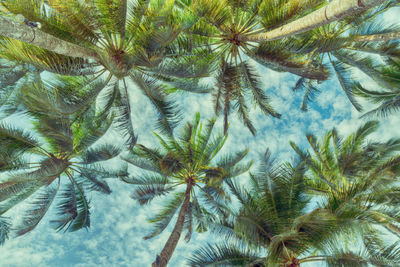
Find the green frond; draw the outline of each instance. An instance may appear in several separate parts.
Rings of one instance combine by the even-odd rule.
[[[73,152],[73,139],[72,130],[70,126],[70,118],[63,116],[48,116],[44,114],[36,114],[36,118],[37,120],[33,122],[36,130],[40,133],[50,146],[49,150],[55,153],[59,153],[59,151],[63,151],[64,153]]]
[[[208,231],[208,227],[213,218],[212,217],[213,215],[204,208],[200,206],[199,200],[197,198],[195,194],[193,194],[191,203],[192,207],[193,215],[195,219],[196,228],[196,232],[201,233]]]
[[[96,169],[92,170],[85,168],[80,168],[79,173],[80,171],[80,177],[79,175],[78,180],[82,185],[85,190],[87,190],[91,191],[91,190],[100,192],[106,194],[110,194],[111,190],[109,186],[104,180],[102,176],[106,175],[107,176],[112,177],[115,175],[111,173],[107,174],[101,171]]]
[[[97,18],[99,22],[103,25],[102,30],[110,34],[119,34],[122,38],[125,34],[126,18],[127,17],[128,1],[126,0],[95,0],[94,3],[99,15]]]
[[[95,148],[92,147],[81,153],[80,156],[85,164],[91,164],[100,161],[105,161],[113,158],[118,156],[121,152],[121,148],[120,146],[109,143],[108,144],[104,144],[93,147]]]
[[[131,155],[126,156],[122,156],[121,158],[128,163],[133,165],[144,170],[145,170],[162,174],[162,172],[160,169],[159,163],[155,164],[154,162],[147,159],[143,158],[142,157],[130,154]]]
[[[357,68],[373,79],[377,84],[384,87],[392,90],[396,85],[382,73],[379,70],[379,65],[374,61],[372,57],[365,56],[361,56],[353,52],[341,51],[339,52],[334,52],[332,53],[336,58],[342,62],[351,66]]]
[[[347,68],[342,63],[338,62],[331,62],[336,74],[340,84],[342,88],[346,94],[347,97],[352,104],[355,109],[360,112],[362,111],[362,107],[361,106],[356,100],[354,97],[353,88],[356,86],[350,77],[350,73],[349,73]]]
[[[11,227],[11,223],[10,223],[8,218],[6,217],[1,217],[0,215],[0,246],[3,245],[4,245],[5,241],[9,238],[9,234]]]
[[[19,129],[15,128],[14,126],[2,123],[0,125],[0,140],[1,146],[12,153],[28,151],[40,146],[39,141],[29,132]]]
[[[218,28],[223,28],[228,21],[230,22],[231,16],[226,0],[219,0],[215,1],[209,0],[197,0],[192,2],[192,7],[193,11],[209,23]]]
[[[0,87],[3,91],[6,87],[11,86],[16,86],[17,82],[21,80],[28,73],[28,69],[26,69],[20,66],[16,67],[12,67],[9,69],[1,70],[0,74]]]
[[[262,88],[262,83],[261,85],[260,77],[256,72],[255,68],[246,61],[241,63],[242,74],[245,87],[249,88],[253,96],[253,100],[258,106],[264,114],[268,114],[276,118],[280,118],[280,114],[274,111],[273,107],[270,104],[270,98],[267,96]]]
[[[296,83],[293,89],[293,91],[301,90],[305,90],[301,106],[301,110],[306,112],[307,110],[308,112],[308,104],[313,101],[314,101],[315,97],[320,93],[320,91],[317,87],[317,85],[315,81],[304,78],[300,78]]]
[[[247,105],[245,104],[245,100],[242,94],[238,92],[237,101],[234,106],[234,109],[237,109],[238,115],[238,116],[242,122],[249,130],[252,133],[253,137],[256,133],[256,131],[255,127],[249,117],[249,111]]]
[[[112,107],[114,106],[117,101],[119,92],[118,80],[114,80],[114,81],[108,83],[106,87],[104,89],[98,96],[96,100],[97,115],[96,116],[100,118],[104,116],[110,115]]]
[[[90,227],[90,218],[89,203],[85,195],[81,186],[77,183],[71,181],[66,187],[61,195],[61,199],[57,206],[58,211],[57,214],[59,219],[54,220],[50,221],[53,225],[56,230],[59,231],[65,229],[65,231],[76,231],[82,228]]]
[[[150,5],[150,0],[138,0],[134,1],[128,2],[127,9],[127,17],[126,26],[130,32],[135,32],[142,20],[144,15],[148,13],[149,3]]]
[[[179,208],[181,206],[185,196],[185,192],[180,192],[182,193],[178,193],[174,194],[173,198],[171,198],[165,202],[161,211],[155,216],[149,219],[149,223],[150,222],[154,223],[154,230],[148,235],[143,238],[145,239],[149,239],[156,236],[166,229],[165,228],[169,225],[169,224],[175,214]]]
[[[128,92],[126,86],[123,88],[119,88],[120,92],[117,96],[116,103],[117,107],[115,110],[115,123],[117,128],[120,132],[125,140],[125,142],[129,149],[132,149],[135,144],[136,144],[137,138],[134,131],[132,120],[132,116],[131,105]],[[115,86],[118,86],[118,82],[117,82]]]
[[[33,181],[26,181],[20,180],[22,181],[15,181],[11,180],[8,182],[2,183],[0,187],[0,215],[3,214],[16,205],[30,196],[37,191],[40,187],[45,184],[39,182]]]
[[[33,112],[57,116],[65,116],[80,112],[85,109],[94,102],[97,96],[103,89],[106,85],[106,82],[98,78],[94,82],[92,77],[66,77],[59,76],[54,78],[50,81],[45,83],[36,83],[28,85],[23,89],[24,95],[23,101],[29,110]]]
[[[132,74],[130,77],[135,84],[139,87],[145,96],[149,99],[153,106],[157,109],[159,117],[158,121],[158,127],[162,132],[172,134],[173,129],[178,123],[180,119],[180,115],[177,107],[175,103],[168,98],[164,91],[164,89],[161,85],[157,84],[155,80],[144,76],[139,74]]]
[[[133,155],[136,155],[143,158],[151,161],[151,162],[157,166],[159,166],[159,163],[163,157],[163,156],[159,150],[160,149],[154,148],[147,148],[146,146],[139,144],[137,145],[136,145],[132,151]]]
[[[245,150],[237,152],[236,152],[234,156],[230,154],[226,156],[221,158],[216,164],[216,166],[218,166],[224,169],[229,169],[233,167],[241,161],[242,161],[247,154],[248,153],[248,149],[245,149]]]
[[[374,109],[369,111],[362,115],[362,118],[381,117],[386,117],[393,113],[397,112],[400,108],[400,96],[398,95],[394,98],[386,101],[381,104],[381,105]]]
[[[136,183],[137,185],[131,197],[132,198],[138,201],[140,205],[146,204],[153,200],[154,198],[163,196],[167,194],[173,190],[172,188],[166,187],[167,181],[164,177],[156,176],[145,176],[138,178],[132,178],[125,180],[129,183]],[[160,183],[152,183],[157,180]],[[143,181],[147,181],[145,180],[149,179],[149,181],[145,183]],[[138,184],[139,180],[143,182],[140,184]]]
[[[48,210],[54,199],[57,193],[58,188],[51,187],[46,189],[42,192],[40,192],[36,199],[29,205],[33,208],[26,211],[22,221],[20,225],[16,226],[15,230],[17,231],[17,236],[23,235],[29,232],[35,228],[40,222]]]
[[[250,169],[254,162],[252,161],[250,161],[246,163],[239,163],[237,164],[233,167],[228,170],[226,170],[226,172],[224,176],[224,179],[229,178],[233,178],[238,176],[246,172]]]
[[[60,37],[63,39],[70,35],[75,43],[82,44],[82,43],[87,46],[91,43],[96,43],[99,38],[98,29],[102,27],[102,26],[97,19],[97,13],[94,6],[92,2],[85,1],[83,2],[77,2],[73,0],[47,0],[48,4],[59,16],[58,20],[61,21],[61,25],[65,25],[67,33],[64,34]]]
[[[124,182],[131,184],[138,185],[156,185],[165,186],[172,183],[171,182],[166,176],[154,175],[146,175],[148,176],[130,177],[124,180]]]
[[[96,115],[94,110],[90,110],[92,111],[87,111],[83,117],[77,119],[76,123],[71,126],[73,134],[74,152],[78,154],[82,151],[88,148],[101,138],[108,130],[111,126],[113,121],[113,117],[104,118],[101,116]]]
[[[259,259],[258,254],[254,252],[247,248],[242,247],[235,244],[223,243],[222,244],[212,245],[208,244],[207,246],[201,248],[194,251],[192,255],[188,260],[189,267],[190,266],[196,267],[205,266],[245,266],[249,265],[255,262]]]

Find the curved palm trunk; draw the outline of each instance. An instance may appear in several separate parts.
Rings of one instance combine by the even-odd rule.
[[[184,225],[185,217],[189,206],[190,200],[190,195],[193,184],[189,182],[186,189],[185,194],[185,198],[181,208],[179,212],[177,221],[173,230],[171,234],[159,256],[157,256],[156,261],[152,263],[152,267],[166,267],[177,245],[181,235]]]
[[[355,38],[354,41],[357,42],[370,42],[387,41],[400,39],[400,32],[392,32],[390,33],[375,34],[369,35],[361,35]]]
[[[260,42],[265,41],[270,41],[280,39],[308,31],[313,29],[354,14],[368,9],[384,2],[384,0],[334,0],[325,6],[297,20],[265,33],[260,33],[246,37],[244,41]]]
[[[66,41],[62,40],[51,35],[41,31],[35,28],[32,28],[22,23],[17,22],[2,16],[0,16],[0,36],[3,36],[19,40],[24,42],[29,43],[48,50],[53,52],[67,56],[75,57],[79,57],[83,58],[92,59],[99,61],[99,57],[97,55],[94,51]]]

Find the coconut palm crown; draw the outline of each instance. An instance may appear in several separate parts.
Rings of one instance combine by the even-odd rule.
[[[388,232],[398,235],[398,188],[395,177],[398,177],[399,140],[390,140],[385,143],[373,143],[365,146],[365,137],[376,129],[376,122],[370,122],[360,127],[356,132],[345,139],[340,138],[331,131],[316,145],[316,140],[309,136],[310,144],[315,152],[315,156],[306,155],[293,144],[294,148],[301,156],[295,165],[287,163],[278,165],[273,162],[268,151],[261,160],[259,170],[250,176],[251,180],[246,190],[234,182],[228,182],[231,192],[239,202],[239,208],[234,208],[230,204],[230,215],[220,219],[213,227],[215,233],[224,236],[226,241],[221,244],[210,244],[195,251],[189,261],[189,266],[249,266],[253,267],[270,266],[295,267],[307,262],[319,262],[328,266],[397,266],[400,262],[398,241],[393,244],[385,238]],[[334,151],[329,150],[329,141],[334,141]]]
[[[108,171],[102,167],[101,162],[119,156],[121,149],[118,145],[107,143],[92,145],[103,136],[111,124],[112,118],[102,117],[97,116],[93,107],[86,111],[84,116],[78,116],[79,108],[86,107],[81,100],[77,102],[77,95],[82,92],[82,88],[73,87],[80,83],[71,81],[63,87],[69,89],[69,96],[60,97],[62,91],[43,84],[38,84],[25,88],[23,102],[25,106],[24,112],[33,120],[33,129],[21,129],[7,122],[2,122],[0,126],[0,141],[1,145],[0,168],[2,175],[0,182],[0,243],[4,243],[12,229],[19,236],[33,230],[40,222],[54,201],[58,192],[59,199],[56,208],[56,218],[50,221],[56,230],[74,231],[90,226],[90,206],[86,193],[93,190],[108,194],[112,191],[104,179],[126,175],[126,169],[122,168],[117,171]],[[14,207],[29,198],[31,199],[28,209],[22,217],[22,221],[11,227],[7,212]],[[72,110],[76,115],[69,114]]]
[[[224,186],[225,181],[229,180],[247,171],[253,162],[241,163],[248,150],[240,151],[233,155],[217,157],[227,138],[227,134],[212,135],[215,119],[208,120],[206,124],[200,123],[200,114],[197,113],[194,121],[187,124],[177,136],[162,137],[156,134],[161,146],[160,148],[149,148],[142,145],[137,145],[129,156],[122,158],[128,162],[149,172],[124,180],[136,186],[132,198],[138,200],[140,204],[146,204],[158,197],[167,198],[160,212],[148,221],[155,223],[155,228],[145,239],[151,238],[163,232],[170,223],[175,214],[178,213],[178,217],[170,237],[160,255],[152,266],[166,266],[178,242],[184,227],[187,232],[185,239],[189,242],[193,229],[201,233],[207,230],[207,223],[210,215],[214,216],[216,213],[224,214],[223,203],[229,201],[229,197],[225,191]]]

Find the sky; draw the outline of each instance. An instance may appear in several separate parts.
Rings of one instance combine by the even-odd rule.
[[[137,202],[129,197],[133,190],[132,186],[116,180],[108,180],[112,193],[108,196],[95,193],[88,194],[91,202],[91,226],[88,230],[66,233],[54,231],[49,224],[54,210],[49,212],[35,230],[21,237],[9,239],[0,249],[0,267],[39,266],[56,266],[61,267],[74,266],[81,267],[104,266],[150,266],[165,243],[172,229],[172,224],[160,235],[150,240],[143,240],[143,236],[150,232],[152,225],[146,221],[158,209],[161,199],[149,205],[139,206]],[[322,84],[320,93],[305,113],[300,110],[302,92],[293,93],[291,89],[297,81],[297,76],[285,73],[279,73],[259,66],[259,73],[262,78],[267,94],[271,97],[273,105],[283,118],[277,119],[265,116],[257,110],[252,110],[251,115],[255,120],[257,134],[254,138],[250,133],[239,121],[235,114],[231,114],[228,140],[221,154],[225,151],[235,152],[247,147],[251,150],[247,158],[256,160],[259,154],[269,148],[275,157],[282,161],[291,161],[295,155],[288,141],[292,141],[307,149],[305,133],[312,133],[318,137],[334,127],[343,135],[351,133],[366,120],[358,118],[362,115],[353,108],[335,79]],[[139,143],[152,146],[158,143],[153,135],[156,114],[154,110],[139,92],[132,88],[131,100],[133,104],[133,119]],[[182,124],[176,128],[182,127],[186,121],[193,119],[195,112],[201,112],[202,119],[214,117],[211,95],[184,94],[176,98],[183,110]],[[173,267],[185,266],[185,259],[190,256],[191,252],[206,242],[211,242],[219,239],[207,233],[199,234],[194,233],[190,242],[180,241],[169,265]],[[394,114],[386,118],[381,118],[379,130],[372,137],[381,140],[386,140],[393,137],[400,137],[400,114]],[[396,8],[384,15],[383,20],[395,22],[400,14],[400,8]],[[368,77],[363,76],[363,84],[372,87],[376,86]],[[26,206],[22,205],[13,210],[13,214],[19,215]],[[222,131],[222,118],[218,118],[216,130]],[[238,177],[245,183],[248,176]],[[132,168],[132,175],[141,171]],[[113,136],[107,136],[112,140]]]

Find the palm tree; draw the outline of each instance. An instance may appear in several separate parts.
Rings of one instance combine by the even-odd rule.
[[[249,58],[266,67],[276,71],[286,71],[300,76],[305,80],[311,79],[320,82],[326,80],[330,74],[324,64],[315,64],[310,57],[310,52],[299,54],[286,50],[280,39],[285,37],[282,42],[290,41],[290,36],[319,27],[340,18],[352,15],[356,12],[360,12],[380,3],[376,2],[336,1],[327,4],[323,1],[303,1],[301,5],[296,1],[282,1],[278,3],[273,1],[230,1],[220,0],[216,1],[202,0],[195,1],[178,1],[179,6],[183,9],[191,11],[198,19],[195,25],[186,31],[191,44],[190,48],[208,45],[214,54],[212,58],[215,65],[214,77],[215,81],[214,93],[215,111],[217,115],[222,111],[225,122],[225,131],[227,130],[229,114],[236,110],[240,118],[254,136],[256,130],[249,115],[249,110],[247,101],[251,99],[265,114],[279,118],[281,115],[273,109],[260,81],[260,76]],[[312,85],[310,81],[305,85]],[[335,16],[328,15],[334,12]],[[323,16],[317,14],[328,14]]]
[[[371,0],[358,1],[352,0],[334,0],[321,8],[297,20],[273,30],[264,33],[239,35],[237,39],[244,42],[248,41],[257,42],[269,41],[279,39],[307,31],[354,14],[366,10],[384,2],[384,0],[375,1]],[[2,30],[1,35],[36,44],[36,45],[57,53],[69,56],[91,58],[97,60],[100,58],[93,49],[89,49],[61,39],[42,32],[38,31],[36,37],[27,26],[21,26],[16,23],[3,17],[0,23]],[[86,13],[78,16],[75,13],[75,19],[83,19],[87,22],[94,17],[92,11],[97,8],[103,15],[100,19],[101,22],[106,22],[108,27],[115,31],[123,37],[125,34],[125,27],[127,16],[127,1],[123,0],[118,3],[113,3],[111,8],[106,10],[108,1],[101,1],[92,7],[88,2],[83,5],[69,1],[65,4],[61,4],[60,0],[52,0],[47,2],[52,7],[56,7],[61,10],[66,11],[67,8],[76,9],[79,5],[81,13]],[[208,0],[199,0],[193,2],[202,8],[207,5],[211,6],[212,2]],[[85,25],[80,23],[81,28],[79,31],[92,30],[95,22]],[[147,1],[143,1],[138,3],[135,9],[142,9]],[[288,3],[287,7],[292,8],[299,4],[295,1]],[[221,7],[220,2],[216,6],[217,8]],[[74,14],[69,10],[69,15]],[[84,19],[85,15],[91,16]],[[114,16],[120,14],[120,18]],[[243,1],[236,1],[237,4]],[[183,0],[181,3],[187,4]],[[112,23],[112,19],[115,19]]]
[[[340,220],[344,222],[357,218],[359,226],[374,224],[379,224],[397,235],[400,231],[396,225],[400,218],[396,213],[398,211],[397,202],[399,200],[398,189],[396,184],[399,173],[398,163],[400,159],[400,139],[391,139],[386,142],[368,142],[367,137],[377,129],[378,125],[377,121],[370,121],[358,128],[356,132],[345,138],[340,137],[334,129],[328,132],[320,141],[311,134],[306,135],[314,154],[303,151],[292,142],[291,145],[303,160],[309,169],[309,173],[307,183],[310,187],[312,193],[327,199],[324,208],[329,210]]]
[[[391,109],[395,110],[394,100],[398,93],[399,84],[397,78],[399,71],[396,62],[399,56],[399,46],[396,40],[389,42],[381,42],[387,38],[394,38],[399,30],[398,25],[384,25],[375,18],[390,8],[400,5],[397,1],[389,1],[384,5],[382,5],[334,24],[330,24],[320,28],[289,39],[283,45],[289,52],[297,54],[311,53],[310,60],[316,65],[329,64],[349,100],[358,111],[362,111],[362,107],[354,96],[360,96],[378,103],[387,102],[379,108],[367,113],[366,116],[378,113],[387,114]],[[293,90],[304,89],[305,91],[302,106],[302,110],[307,110],[307,104],[315,93],[319,92],[316,82],[306,77],[301,77]],[[365,89],[360,80],[355,79],[351,72],[357,69],[374,80],[383,91]]]
[[[80,84],[70,79],[70,84],[59,82],[57,88],[40,84],[34,84],[25,88],[23,102],[25,106],[25,111],[33,120],[34,129],[20,129],[8,123],[3,122],[0,126],[0,136],[1,150],[0,169],[3,174],[0,184],[0,243],[4,243],[8,236],[11,229],[19,236],[33,230],[40,222],[47,212],[59,191],[61,191],[59,202],[56,206],[57,211],[57,218],[51,221],[55,229],[74,231],[90,226],[90,219],[89,202],[86,196],[87,192],[93,190],[108,194],[112,192],[104,179],[126,175],[126,170],[114,171],[108,171],[101,166],[101,162],[115,157],[120,154],[121,148],[114,144],[104,143],[97,145],[92,145],[102,137],[111,124],[111,118],[97,115],[93,106],[85,111],[85,116],[81,116],[80,109],[84,108],[88,109],[81,97],[85,97],[84,90],[75,87]],[[10,222],[5,216],[8,210],[33,195],[33,199],[20,224],[11,228]],[[90,94],[93,88],[88,88]]]
[[[2,23],[9,25],[7,31],[1,33],[3,37],[1,42],[7,58],[11,60],[38,65],[50,71],[62,69],[65,75],[85,75],[89,72],[95,72],[99,75],[108,74],[108,80],[111,86],[102,94],[107,102],[114,100],[116,95],[121,95],[117,104],[120,111],[116,119],[120,124],[127,136],[127,144],[132,147],[135,139],[131,117],[132,109],[130,99],[132,94],[127,81],[132,81],[150,101],[159,114],[159,127],[167,132],[177,123],[179,116],[177,108],[167,96],[166,85],[159,83],[156,76],[162,71],[158,68],[164,59],[168,61],[161,67],[168,74],[172,58],[165,55],[166,49],[184,29],[190,26],[190,17],[185,16],[177,18],[173,10],[173,3],[163,6],[161,2],[139,1],[132,3],[123,0],[115,1],[111,4],[107,1],[94,1],[77,2],[73,0],[67,1],[13,0],[1,3],[2,9]],[[13,38],[18,38],[15,34],[31,39],[27,43]],[[40,29],[31,27],[31,22],[42,25]],[[118,81],[122,81],[122,86],[118,85]],[[169,85],[174,85],[174,81],[170,81]],[[16,21],[22,17],[22,22]]]
[[[269,10],[274,10],[274,16],[259,20],[254,17],[259,15],[259,10],[268,10],[269,1],[250,1],[247,7],[239,1],[234,2],[201,0],[197,1],[178,1],[178,6],[183,7],[174,18],[174,0],[163,9],[155,3],[148,1],[140,1],[130,7],[127,1],[114,2],[109,9],[107,1],[85,2],[51,0],[45,2],[13,0],[2,4],[11,14],[23,14],[31,26],[38,22],[43,26],[39,30],[3,17],[2,21],[4,28],[2,35],[27,42],[65,56],[73,61],[75,56],[96,62],[120,79],[129,76],[151,101],[156,107],[160,115],[160,127],[166,131],[172,131],[168,127],[174,125],[178,118],[171,109],[173,105],[166,100],[162,92],[164,88],[156,82],[160,77],[159,69],[156,73],[143,72],[159,66],[165,57],[164,52],[179,34],[194,24],[205,18],[199,25],[202,32],[209,32],[209,26],[204,26],[204,21],[218,28],[205,37],[216,36],[220,40],[224,56],[217,60],[220,70],[216,75],[218,81],[215,96],[215,107],[217,115],[222,105],[225,121],[225,131],[227,130],[228,116],[232,109],[236,109],[241,119],[254,135],[255,129],[249,117],[245,94],[240,88],[244,88],[250,91],[255,102],[265,114],[281,117],[269,103],[269,98],[263,91],[251,65],[240,58],[241,65],[231,66],[229,59],[240,57],[240,50],[249,55],[249,49],[254,41],[263,42],[281,38],[320,26],[346,16],[368,9],[383,1],[362,1],[338,0],[321,7],[323,3],[317,4],[310,0],[299,6],[297,0],[281,4]],[[286,70],[305,77],[318,77],[318,81],[326,79],[327,75],[323,68],[318,70],[307,64],[308,60],[304,58],[292,58],[288,60],[287,55],[280,53],[278,58],[272,56],[272,66],[280,70]],[[192,59],[188,62],[195,63],[197,72],[183,75],[171,70],[170,60],[162,67],[170,84],[179,85],[180,89],[201,92],[205,90],[198,89],[197,78],[201,77],[205,65],[193,60],[193,35],[190,35],[190,52]],[[123,106],[125,110],[123,118],[129,118],[131,108],[129,102],[125,100]],[[287,21],[296,19],[320,6],[318,10],[284,26]],[[190,78],[184,82],[176,81],[174,77],[169,77],[172,73],[181,78]],[[263,34],[269,36],[277,31],[284,34],[277,37],[265,38]],[[153,9],[162,14],[160,18],[154,19]],[[133,138],[133,128],[124,129]],[[124,97],[129,99],[129,91],[125,88]],[[231,100],[237,102],[231,107]],[[322,17],[317,14],[330,14]],[[265,28],[268,33],[261,33]],[[198,53],[202,58],[205,53]],[[196,33],[198,27],[191,31]],[[178,44],[183,40],[178,38]],[[171,23],[168,16],[173,18]],[[322,18],[320,22],[315,19]]]
[[[149,239],[164,231],[176,213],[178,213],[176,222],[169,238],[160,254],[156,259],[152,266],[166,266],[176,247],[184,228],[187,232],[185,239],[189,241],[194,227],[199,233],[207,230],[208,217],[217,213],[224,214],[222,204],[230,199],[224,189],[224,182],[242,174],[249,169],[253,162],[240,163],[247,153],[247,149],[232,155],[228,155],[216,160],[216,156],[223,146],[228,136],[221,134],[215,136],[211,135],[216,119],[208,120],[204,126],[200,121],[200,115],[198,112],[193,123],[188,123],[177,137],[172,136],[162,137],[156,134],[162,148],[149,148],[138,144],[132,151],[129,157],[122,157],[129,163],[150,172],[123,181],[136,185],[132,198],[138,200],[141,205],[148,203],[157,197],[170,197],[165,202],[163,209],[149,221],[155,224],[155,228],[151,234],[144,238]]]
[[[316,183],[324,184],[321,180],[310,182],[308,161],[312,162],[320,160],[319,158],[300,161],[294,165],[287,163],[278,165],[273,162],[268,151],[260,161],[260,166],[255,175],[251,173],[249,187],[245,189],[233,182],[229,183],[230,188],[239,203],[239,208],[231,210],[231,216],[221,219],[214,227],[214,232],[224,237],[226,241],[221,244],[214,245],[210,244],[195,251],[189,261],[189,266],[249,266],[253,267],[270,266],[295,267],[307,262],[316,262],[325,263],[329,266],[394,266],[400,264],[400,259],[397,252],[398,243],[387,245],[382,238],[386,233],[373,226],[378,225],[384,226],[386,217],[382,218],[377,214],[390,210],[393,214],[398,210],[380,206],[390,202],[391,195],[383,201],[372,202],[367,208],[364,202],[357,200],[358,195],[368,197],[367,192],[373,195],[371,199],[378,195],[382,198],[386,193],[397,194],[397,187],[393,183],[386,186],[382,183],[381,189],[385,188],[385,192],[379,192],[370,189],[376,184],[371,181],[372,186],[367,189],[357,185],[341,188],[341,196],[348,196],[340,201],[329,196],[316,199],[310,193],[314,192],[327,195],[325,190]],[[357,251],[353,249],[363,243],[365,247]],[[393,203],[399,201],[397,196]],[[340,207],[332,208],[338,203]],[[364,204],[362,208],[356,204]]]

